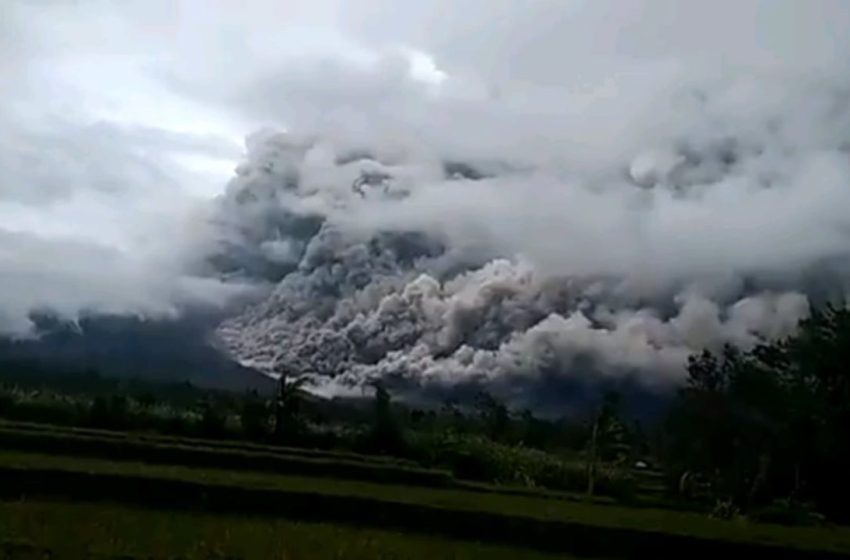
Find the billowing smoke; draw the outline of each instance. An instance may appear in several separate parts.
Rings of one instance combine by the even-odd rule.
[[[386,379],[417,387],[486,386],[512,401],[531,405],[536,386],[558,380],[594,383],[623,380],[661,389],[682,382],[687,355],[702,348],[717,349],[728,343],[746,347],[791,333],[814,301],[845,296],[850,243],[850,90],[840,80],[801,81],[776,92],[771,78],[675,87],[632,113],[608,153],[603,145],[582,150],[581,139],[600,115],[589,109],[573,122],[550,122],[531,138],[526,111],[512,112],[511,98],[494,104],[491,133],[503,139],[464,149],[453,135],[477,124],[482,115],[465,116],[450,95],[435,101],[425,87],[418,99],[435,124],[411,121],[421,113],[388,109],[393,123],[416,130],[383,142],[381,114],[359,143],[344,120],[306,134],[263,131],[248,140],[248,156],[220,203],[222,234],[229,244],[218,258],[236,273],[261,270],[281,278],[270,297],[220,326],[217,333],[223,346],[244,364],[270,372],[310,374],[328,392]]]
[[[485,386],[513,403],[535,405],[609,383],[663,390],[681,382],[688,353],[729,343],[745,346],[787,334],[815,303],[845,299],[850,278],[850,34],[850,10],[844,0],[719,0],[711,3],[633,0],[583,2],[330,0],[178,3],[162,0],[37,5],[11,0],[0,25],[0,83],[4,87],[0,131],[0,335],[31,336],[41,314],[71,322],[101,314],[186,320],[187,310],[205,308],[197,317],[214,320],[217,344],[240,362],[273,374],[283,370],[311,375],[324,392],[355,390],[378,377],[426,393]],[[244,160],[222,196],[218,176],[239,158],[234,140],[263,123],[275,126],[250,136]],[[268,296],[245,309],[239,299],[260,292]]]

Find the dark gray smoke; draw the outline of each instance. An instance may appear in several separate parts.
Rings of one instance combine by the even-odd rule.
[[[312,375],[325,392],[353,390],[378,377],[429,395],[486,386],[514,402],[540,403],[608,384],[659,389],[679,384],[689,352],[730,342],[744,346],[788,333],[813,303],[847,295],[850,236],[850,10],[844,0],[605,1],[439,0],[328,0],[183,3],[178,18],[170,1],[39,3],[7,0],[0,36],[0,336],[33,337],[39,313],[70,323],[102,315],[180,322],[199,305],[229,317],[216,330],[217,343],[238,360],[271,373],[285,368]],[[264,122],[287,132],[262,131],[249,139],[246,161],[209,213],[209,199],[220,193],[220,173],[235,162],[234,140]],[[268,297],[245,309],[237,304],[257,291]]]
[[[664,149],[641,151],[611,169],[572,170],[569,160],[551,162],[485,159],[460,163],[448,153],[428,153],[402,145],[392,153],[322,137],[263,131],[248,141],[248,156],[219,205],[228,249],[217,261],[230,259],[235,274],[274,270],[280,280],[269,297],[218,327],[219,342],[243,364],[265,371],[310,374],[324,392],[356,390],[378,378],[425,389],[483,385],[512,401],[534,406],[543,387],[629,382],[660,390],[681,383],[688,354],[729,343],[745,347],[789,334],[809,310],[811,298],[844,297],[850,236],[850,171],[847,94],[842,89],[804,89],[748,120],[705,94],[689,97],[690,108]],[[802,134],[801,112],[813,120]]]

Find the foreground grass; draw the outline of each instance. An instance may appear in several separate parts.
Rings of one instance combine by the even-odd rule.
[[[618,506],[587,504],[556,500],[449,489],[434,489],[322,478],[276,476],[272,474],[158,465],[22,453],[1,452],[0,465],[26,469],[47,469],[186,481],[214,486],[226,486],[282,493],[279,499],[286,500],[286,492],[322,496],[348,497],[369,500],[373,508],[380,508],[382,503],[401,503],[430,508],[428,515],[439,516],[441,512],[461,512],[470,520],[485,514],[496,514],[546,523],[555,522],[668,535],[678,535],[720,541],[766,544],[809,550],[850,551],[850,530],[842,528],[817,528],[783,527],[743,522],[724,522],[696,514],[644,508],[638,509]]]
[[[287,457],[299,457],[363,462],[370,464],[418,467],[414,461],[389,456],[361,454],[347,451],[316,449],[259,443],[251,441],[193,437],[163,434],[149,431],[124,431],[11,420],[0,418],[0,430],[40,434],[57,434],[108,439],[116,441],[145,442],[154,445],[169,444],[229,451],[244,451],[275,454]]]
[[[166,559],[250,558],[300,560],[348,559],[357,560],[390,559],[519,559],[541,560],[557,557],[520,549],[408,535],[386,531],[361,529],[325,524],[297,523],[273,519],[154,511],[107,504],[75,504],[38,502],[0,502],[0,557],[14,560],[44,557],[78,559],[85,558]]]
[[[584,500],[586,496],[573,492],[516,486],[495,485],[489,483],[455,479],[446,471],[422,468],[411,461],[392,457],[295,448],[245,442],[224,441],[168,436],[146,433],[124,432],[13,421],[0,419],[0,448],[19,451],[77,456],[114,458],[119,460],[218,469],[234,469],[244,471],[264,471],[295,476],[306,474],[311,477],[325,476],[336,479],[355,479],[407,485],[449,487],[485,492],[571,500]],[[614,503],[614,499],[607,496],[597,496],[592,500],[596,503]]]
[[[451,486],[454,482],[450,472],[389,463],[378,463],[361,460],[301,456],[288,452],[249,451],[217,448],[206,445],[156,442],[133,438],[123,438],[64,433],[59,431],[40,431],[31,429],[7,428],[0,426],[0,448],[60,454],[123,459],[165,464],[179,464],[203,468],[228,468],[338,478],[379,481],[390,481],[407,485],[438,486]]]

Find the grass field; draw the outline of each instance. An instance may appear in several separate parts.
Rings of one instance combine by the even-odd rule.
[[[469,489],[484,492],[541,497],[549,499],[584,499],[583,495],[562,491],[514,486],[495,485],[481,482],[454,479],[448,471],[421,468],[411,461],[392,457],[286,447],[252,443],[168,436],[148,433],[132,433],[0,420],[0,449],[89,457],[106,457],[112,459],[141,461],[151,463],[245,470],[293,475],[306,474],[312,477],[339,478],[432,487]],[[592,501],[599,503],[612,503],[613,499],[606,496],[595,496]]]
[[[243,469],[320,477],[386,481],[414,485],[443,487],[452,485],[452,477],[448,472],[385,462],[368,461],[362,458],[345,458],[311,457],[293,454],[281,449],[257,450],[239,450],[210,446],[204,440],[188,443],[135,438],[120,439],[111,436],[71,433],[62,430],[50,431],[0,427],[0,448],[100,457],[119,458],[166,464],[181,464],[189,466]]]
[[[118,441],[142,442],[153,444],[168,444],[199,447],[228,451],[243,451],[278,454],[289,457],[301,457],[319,459],[326,459],[417,467],[415,462],[395,457],[379,455],[365,455],[352,452],[272,445],[247,441],[196,438],[185,436],[168,435],[151,432],[129,432],[92,428],[68,426],[0,419],[0,430],[30,433],[44,433],[103,438]]]
[[[0,495],[7,501],[0,504],[0,556],[10,558],[77,557],[143,558],[536,558],[552,552],[621,558],[638,558],[670,554],[713,559],[725,554],[756,554],[776,558],[850,558],[850,529],[825,527],[784,527],[740,521],[718,521],[699,513],[617,504],[610,499],[586,501],[572,494],[522,490],[457,481],[445,472],[422,469],[391,459],[236,442],[224,442],[0,421]]]
[[[258,517],[192,514],[180,512],[160,512],[113,505],[46,502],[0,502],[0,556],[13,560],[52,558],[81,559],[85,558],[164,559],[255,558],[259,559],[314,560],[448,559],[541,560],[568,557],[543,554],[523,549],[408,535],[387,531],[354,528],[325,524],[301,523]]]
[[[789,557],[810,557],[817,551],[850,552],[850,533],[847,529],[783,527],[742,522],[724,522],[696,514],[581,503],[451,489],[434,489],[322,478],[280,476],[264,473],[158,465],[22,453],[4,452],[0,454],[0,466],[14,471],[3,473],[0,484],[22,486],[13,478],[16,473],[34,472],[29,491],[37,493],[48,486],[52,476],[66,474],[82,475],[68,483],[68,495],[75,499],[89,494],[104,500],[125,492],[140,492],[144,500],[157,498],[155,504],[202,508],[214,503],[219,492],[226,496],[226,505],[242,512],[262,512],[303,519],[368,524],[427,533],[445,533],[484,540],[492,528],[492,540],[573,552],[594,547],[612,551],[634,550],[660,550],[683,551],[698,547],[708,557],[708,552],[756,551],[759,546],[776,558],[781,546]],[[174,482],[182,482],[198,492],[187,494]],[[203,496],[203,502],[193,503],[185,496]],[[5,494],[15,489],[6,487]]]

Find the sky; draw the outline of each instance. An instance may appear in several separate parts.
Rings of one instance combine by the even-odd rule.
[[[526,260],[545,274],[611,274],[658,286],[683,278],[715,279],[736,271],[794,271],[819,261],[843,257],[850,225],[849,138],[850,8],[843,0],[638,1],[492,0],[449,1],[333,0],[144,0],[4,0],[0,12],[0,334],[31,336],[31,313],[47,309],[71,321],[85,313],[124,313],[155,317],[177,316],[186,305],[221,305],[251,289],[251,282],[218,278],[205,269],[204,256],[214,238],[209,214],[246,155],[245,137],[265,127],[323,140],[337,152],[369,146],[386,160],[404,162],[396,174],[424,186],[390,212],[376,204],[338,211],[312,199],[340,227],[354,233],[405,226],[438,233],[455,247],[485,247],[489,253]],[[429,176],[431,162],[449,158],[492,164],[520,171],[463,190]],[[329,179],[318,150],[308,166],[318,184]],[[697,186],[684,198],[671,186]]]

